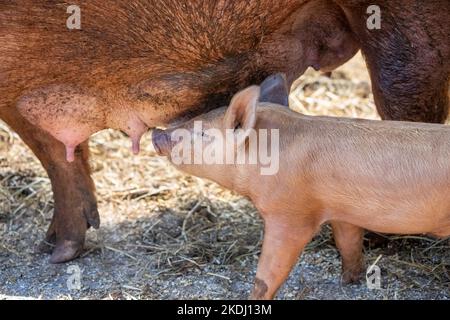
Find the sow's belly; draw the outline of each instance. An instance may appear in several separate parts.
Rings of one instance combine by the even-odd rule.
[[[17,104],[17,108],[23,117],[27,119],[30,123],[46,131],[66,146],[66,156],[68,161],[74,161],[74,151],[77,146],[88,139],[93,134],[107,128],[119,129],[129,135],[132,140],[132,148],[134,153],[139,153],[139,148],[140,140],[143,134],[148,130],[147,126],[134,111],[125,107],[114,108],[114,111],[108,110],[104,103],[97,97],[82,89],[63,86],[52,86],[44,89],[36,90],[24,96]]]

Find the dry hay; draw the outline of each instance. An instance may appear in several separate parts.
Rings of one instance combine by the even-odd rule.
[[[89,277],[93,273],[92,282],[87,289],[74,296],[80,298],[133,299],[138,298],[244,298],[250,288],[262,240],[262,224],[254,207],[246,200],[209,182],[185,175],[173,169],[165,159],[155,156],[149,136],[143,138],[142,154],[136,158],[129,151],[130,141],[119,132],[104,131],[91,139],[93,177],[96,184],[102,223],[100,231],[89,231],[86,253],[76,263],[81,264]],[[49,180],[38,162],[17,136],[0,123],[0,254],[0,299],[11,295],[32,297],[73,298],[71,294],[55,285],[52,278],[65,273],[61,266],[48,266],[45,255],[35,254],[35,246],[42,238],[52,215],[53,203]],[[329,227],[325,227],[309,246],[300,266],[303,272],[296,271],[294,277],[300,276],[300,282],[291,280],[282,294],[282,298],[414,298],[429,297],[449,298],[450,275],[449,240],[435,240],[424,237],[391,236],[388,243],[378,247],[366,240],[366,255],[368,262],[373,262],[382,254],[381,267],[394,285],[377,294],[367,293],[362,286],[336,293],[330,293],[320,286],[338,277],[340,265]],[[291,106],[295,110],[306,114],[377,118],[366,70],[359,56],[329,78],[309,70],[295,85],[291,97]],[[109,267],[113,268],[114,276],[98,277]],[[17,277],[18,271],[25,279]]]

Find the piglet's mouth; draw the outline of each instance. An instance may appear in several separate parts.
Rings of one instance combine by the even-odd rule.
[[[152,141],[154,148],[158,155],[165,156],[168,154],[170,147],[170,137],[167,133],[166,131],[159,129],[154,129],[152,132]]]

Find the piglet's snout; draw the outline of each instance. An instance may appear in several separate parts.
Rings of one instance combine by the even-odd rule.
[[[152,142],[156,152],[160,155],[165,156],[166,156],[170,153],[171,141],[170,135],[164,130],[158,129],[154,129],[152,133]]]

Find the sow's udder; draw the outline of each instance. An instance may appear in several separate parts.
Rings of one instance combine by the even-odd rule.
[[[46,90],[36,91],[26,96],[19,101],[17,107],[22,116],[26,118],[30,123],[46,131],[65,145],[67,161],[72,162],[75,158],[74,152],[77,146],[88,139],[93,134],[107,128],[112,128],[122,130],[130,136],[133,142],[133,152],[138,153],[141,136],[149,129],[139,118],[139,117],[129,110],[124,109],[120,110],[106,110],[95,96],[84,93],[77,90],[69,90],[66,88],[62,91],[60,87],[54,87]]]

